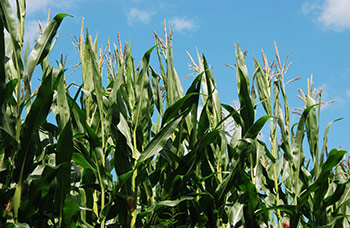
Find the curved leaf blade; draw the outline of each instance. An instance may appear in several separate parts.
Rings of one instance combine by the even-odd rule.
[[[171,135],[175,130],[178,125],[182,119],[182,116],[179,116],[164,127],[152,140],[141,154],[138,160],[136,167],[137,167],[149,158],[160,152],[166,144]]]
[[[25,70],[23,79],[25,84],[25,89],[26,93],[25,97],[28,97],[30,94],[30,83],[32,75],[37,64],[38,65],[49,53],[50,49],[50,45],[53,39],[57,32],[57,30],[60,25],[62,21],[66,16],[71,16],[69,15],[64,13],[60,13],[56,15],[43,32],[38,39],[38,40],[30,54],[26,63],[26,68]]]

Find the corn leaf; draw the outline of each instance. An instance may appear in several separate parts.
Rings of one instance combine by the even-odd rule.
[[[136,167],[137,166],[141,165],[144,161],[153,156],[161,151],[166,144],[169,139],[171,135],[175,130],[182,118],[182,116],[179,116],[167,124],[152,140],[147,146],[138,159],[137,163]]]
[[[30,53],[27,61],[23,79],[25,87],[25,94],[26,92],[25,98],[29,97],[30,93],[30,83],[32,75],[37,64],[38,65],[49,53],[50,47],[52,40],[56,34],[57,30],[60,25],[62,21],[69,14],[59,13],[53,19],[47,27],[40,36],[32,51]]]

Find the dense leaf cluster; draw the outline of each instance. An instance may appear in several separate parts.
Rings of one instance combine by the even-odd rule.
[[[349,169],[341,163],[346,151],[335,149],[327,151],[327,135],[331,123],[327,126],[321,150],[319,146],[319,125],[320,95],[313,92],[312,87],[303,97],[305,104],[298,123],[291,125],[289,108],[284,79],[288,67],[281,63],[277,48],[277,64],[270,65],[263,54],[264,68],[255,60],[253,76],[249,77],[244,55],[238,45],[235,51],[237,61],[235,65],[239,102],[239,107],[221,104],[214,77],[204,55],[198,55],[198,63],[191,65],[196,72],[193,82],[185,93],[174,67],[172,49],[172,37],[164,33],[165,42],[156,35],[156,45],[145,53],[139,66],[135,67],[130,45],[111,48],[108,44],[106,53],[98,49],[97,40],[93,41],[90,35],[81,33],[76,43],[80,58],[80,67],[83,83],[79,85],[66,85],[65,70],[62,59],[56,67],[50,65],[48,57],[55,43],[56,32],[66,14],[57,14],[40,35],[33,49],[25,48],[23,42],[25,14],[25,0],[17,0],[17,14],[13,12],[8,0],[0,0],[0,227],[275,227],[349,227]],[[39,64],[42,72],[41,85],[33,91],[30,83],[34,70]],[[270,132],[269,140],[262,141],[258,135],[266,124]],[[159,61],[156,67],[150,65],[150,55],[154,52]],[[258,105],[267,113],[261,117],[257,115]],[[55,121],[49,121],[49,113],[54,113]],[[107,77],[107,87],[103,86],[103,77]],[[310,153],[310,160],[305,160],[305,153]],[[5,29],[10,36],[4,36]]]

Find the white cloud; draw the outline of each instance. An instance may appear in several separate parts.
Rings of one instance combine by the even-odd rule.
[[[337,96],[333,99],[335,100],[335,104],[340,107],[345,107],[346,103],[347,103],[346,99],[343,99],[345,98],[341,96]]]
[[[26,2],[26,11],[29,15],[36,12],[47,12],[49,8],[68,9],[73,7],[77,1],[78,0],[61,0],[58,5],[56,0],[29,0],[27,1]],[[10,3],[14,10],[15,12],[16,6],[16,0],[10,0]]]
[[[350,89],[347,89],[346,92],[346,97],[348,97],[349,99],[350,95]]]
[[[322,104],[321,107],[321,111],[327,110],[331,108],[335,108],[337,106],[334,104],[340,104],[338,103],[324,103],[326,104]],[[335,100],[335,102],[338,102],[338,100]]]
[[[339,91],[339,89],[337,89],[330,85],[324,84],[322,84],[321,88],[323,89],[322,94],[322,101],[325,102],[331,102],[329,103],[323,104],[321,105],[321,109],[322,111],[328,109],[332,110],[332,111],[336,109],[348,107],[346,106],[349,105],[350,99],[350,89],[346,89],[345,91]]]
[[[44,12],[48,10],[49,8],[50,3],[54,2],[53,1],[47,0],[29,0],[31,1],[27,1],[27,6],[26,4],[28,14],[39,11],[43,11]],[[55,4],[58,5],[60,4]]]
[[[152,13],[145,11],[140,10],[136,8],[131,8],[129,12],[127,13],[128,21],[129,25],[132,25],[135,21],[139,21],[145,24],[147,24],[149,23],[151,19]]]
[[[350,0],[325,0],[321,3],[317,2],[307,3],[302,4],[302,11],[305,15],[312,12],[317,14],[317,20],[323,24],[327,28],[334,30],[339,31],[347,29],[350,29]]]
[[[174,26],[174,30],[181,31],[179,32],[186,30],[190,31],[194,29],[195,29],[195,25],[193,21],[184,18],[180,18],[176,17],[169,21],[170,25]]]
[[[324,6],[322,13],[318,18],[318,20],[322,22],[325,26],[333,29],[340,30],[350,28],[350,1],[348,0],[326,0]]]
[[[302,9],[301,9],[304,14],[307,14],[316,10],[320,10],[321,8],[321,7],[318,3],[312,2],[314,3],[309,3],[307,2],[302,5]]]

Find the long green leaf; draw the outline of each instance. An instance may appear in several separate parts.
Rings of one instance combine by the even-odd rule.
[[[260,132],[268,119],[273,118],[270,116],[262,116],[249,128],[244,136],[244,138],[251,138],[253,139],[257,137],[257,136]]]
[[[250,97],[249,90],[249,81],[246,81],[246,76],[245,78],[244,74],[240,68],[237,69],[237,74],[240,79],[239,88],[239,93],[238,93],[241,106],[241,108],[240,113],[245,124],[245,128],[244,128],[242,133],[244,135],[254,122],[254,110],[252,102]]]
[[[325,152],[327,145],[328,137],[328,133],[332,124],[335,122],[342,120],[344,118],[341,118],[337,119],[329,123],[328,124],[325,130],[324,136],[323,139],[323,144],[320,154],[320,163],[322,166],[324,159]]]
[[[162,115],[164,114],[162,98],[161,90],[159,85],[160,81],[160,80],[156,73],[152,67],[150,67],[152,74],[152,87],[153,99],[155,103],[157,109],[161,116]]]
[[[103,92],[102,81],[102,74],[101,70],[99,66],[97,49],[94,48],[93,44],[91,39],[89,39],[88,46],[87,44],[88,49],[90,64],[89,64],[92,69],[92,78],[94,91],[96,96],[98,112],[99,114],[102,137],[102,145],[104,148],[104,140],[105,142],[104,135],[105,135],[104,128],[104,116],[103,99],[102,90]],[[87,38],[89,35],[87,31],[87,33]]]
[[[168,107],[172,105],[179,99],[183,97],[184,93],[182,85],[175,69],[173,59],[173,53],[171,39],[167,45],[168,47],[168,52],[166,62],[167,71],[165,77],[163,77],[167,96],[166,95],[167,107]]]
[[[65,213],[64,211],[66,196],[70,191],[70,182],[71,184],[70,175],[71,170],[70,163],[72,158],[73,150],[73,138],[71,122],[69,120],[66,124],[59,137],[56,152],[56,165],[62,165],[59,170],[57,176],[57,181],[58,187],[57,187],[55,200],[56,206],[59,212],[59,226],[62,227]]]
[[[142,59],[142,69],[140,73],[137,81],[137,85],[138,89],[134,92],[136,92],[136,98],[137,100],[135,104],[136,107],[134,119],[135,126],[134,126],[136,129],[138,124],[147,124],[142,122],[141,118],[146,118],[148,123],[149,119],[150,120],[153,113],[148,112],[149,107],[153,107],[153,102],[152,100],[153,98],[151,94],[149,74],[149,66],[150,56],[153,50],[156,46],[154,46],[145,53]]]
[[[263,71],[260,65],[256,59],[254,57],[254,61],[255,71],[253,75],[253,80],[255,79],[256,81],[257,89],[260,100],[262,103],[264,109],[267,114],[268,115],[272,116],[272,110],[271,103],[270,98],[271,100],[270,94],[269,83],[266,75]]]
[[[4,123],[5,109],[5,100],[6,102],[8,96],[6,92],[6,85],[5,64],[5,47],[4,26],[2,18],[0,14],[0,97],[2,97],[2,99],[0,99],[0,127],[3,127]]]
[[[38,40],[30,54],[26,63],[26,67],[23,78],[25,87],[25,98],[29,97],[30,93],[30,83],[32,75],[36,66],[37,65],[49,54],[50,46],[53,38],[56,34],[57,30],[61,23],[64,18],[64,17],[69,16],[68,14],[60,13],[58,13],[49,24],[47,27],[39,37]]]
[[[137,163],[136,167],[137,166],[141,165],[144,161],[153,156],[161,151],[168,141],[172,133],[173,133],[180,122],[183,116],[179,116],[167,124],[152,140],[147,146],[138,159]]]
[[[40,125],[44,123],[49,113],[52,102],[54,90],[53,89],[52,84],[57,85],[57,83],[52,83],[52,74],[49,75],[43,82],[41,86],[30,110],[26,118],[22,128],[21,135],[21,151],[17,155],[15,160],[16,166],[15,179],[19,178],[20,172],[21,167],[23,166],[24,179],[32,167],[30,166],[33,162],[34,151],[31,150],[32,139],[33,135],[37,134],[37,131]]]
[[[348,151],[336,149],[332,149],[330,152],[326,161],[322,166],[321,168],[321,172],[319,177],[317,180],[321,181],[326,181],[327,176],[328,176],[330,171],[340,162],[343,157],[347,152]]]
[[[66,89],[65,80],[64,76],[59,76],[64,73],[64,69],[62,65],[61,64],[59,68],[53,68],[53,73],[55,77],[59,77],[59,79],[56,96],[56,103],[57,105],[53,107],[53,111],[54,111],[59,128],[62,130],[68,121],[70,117],[70,108],[68,104],[66,93]]]
[[[64,227],[77,227],[77,216],[80,211],[79,205],[78,204],[73,198],[71,195],[67,195],[66,199],[65,197],[63,212],[64,218],[63,223]]]
[[[186,94],[185,96],[178,100],[178,101],[168,108],[166,110],[163,116],[162,122],[162,126],[163,126],[175,118],[180,114],[186,111],[190,111],[189,108],[190,108],[192,104],[190,101],[195,98],[199,96],[198,95],[197,93],[189,93],[191,94]]]
[[[244,127],[244,123],[245,124],[243,119],[239,113],[232,107],[228,105],[225,104],[221,104],[223,108],[224,107],[229,113],[229,115],[227,117],[233,116],[232,117],[235,121],[238,126],[240,126]]]
[[[11,36],[13,36],[14,39],[17,40],[19,36],[19,27],[16,22],[16,19],[11,6],[8,0],[2,0],[0,3],[2,14],[5,21],[4,20],[4,25],[7,30]]]
[[[28,176],[32,168],[34,161],[34,156],[37,145],[34,143],[38,136],[38,129],[40,125],[44,123],[49,113],[53,97],[54,87],[57,86],[57,83],[52,83],[52,74],[49,74],[45,79],[41,86],[39,90],[36,98],[24,122],[20,137],[21,147],[15,157],[15,162],[16,168],[14,172],[14,178],[17,182],[16,190],[14,197],[14,208],[15,220],[19,219],[18,218],[18,211],[21,201],[22,187],[22,183],[24,179]]]
[[[216,83],[213,74],[210,68],[204,55],[203,54],[203,59],[204,73],[205,77],[203,77],[202,82],[203,88],[204,90],[204,96],[208,96],[208,98],[212,115],[212,121],[215,126],[221,119],[221,109],[218,91],[217,92]],[[205,80],[205,84],[203,84],[204,79]],[[207,93],[205,93],[206,90]],[[208,101],[204,102],[205,103]]]
[[[83,168],[86,169],[88,169],[95,170],[96,168],[92,161],[90,161],[90,158],[86,158],[83,154],[74,152],[72,156],[72,160]]]
[[[186,201],[190,201],[194,199],[194,197],[192,196],[182,196],[177,199],[173,200],[164,200],[152,205],[148,210],[144,212],[139,215],[141,217],[143,217],[163,207],[175,207],[181,203],[181,202]]]

